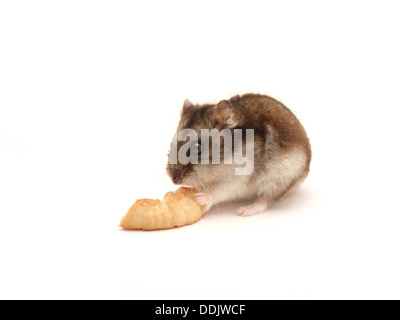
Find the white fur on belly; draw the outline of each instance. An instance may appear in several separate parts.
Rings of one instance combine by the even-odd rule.
[[[266,195],[268,199],[273,199],[281,194],[285,191],[298,179],[303,176],[306,165],[306,155],[304,151],[300,149],[293,149],[291,151],[276,155],[265,164],[264,172],[258,175],[256,182],[258,196]]]
[[[290,186],[303,175],[306,164],[306,153],[300,149],[293,149],[291,151],[276,155],[266,162],[264,167],[261,172],[257,171],[256,175],[252,177],[248,176],[234,176],[226,175],[227,179],[213,192],[213,200],[215,204],[226,202],[232,202],[262,197],[266,197],[266,201],[271,202],[277,197],[289,189]],[[299,183],[294,185],[298,187]]]
[[[225,180],[213,193],[214,203],[215,204],[226,202],[233,202],[248,199],[254,198],[257,194],[256,189],[248,185],[249,176],[234,176],[233,178]]]

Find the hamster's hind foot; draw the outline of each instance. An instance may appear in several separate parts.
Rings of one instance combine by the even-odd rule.
[[[265,202],[256,202],[248,206],[244,206],[239,208],[235,211],[236,214],[243,217],[247,217],[255,215],[265,211],[268,209],[268,204]]]

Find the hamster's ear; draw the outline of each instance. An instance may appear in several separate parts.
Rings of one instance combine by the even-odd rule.
[[[192,106],[193,105],[190,101],[189,99],[186,99],[183,105],[183,109],[186,109]]]
[[[230,101],[226,100],[223,100],[217,104],[214,108],[214,115],[213,115],[216,125],[218,128],[222,128],[226,122],[227,122],[230,117],[232,113],[232,105]]]

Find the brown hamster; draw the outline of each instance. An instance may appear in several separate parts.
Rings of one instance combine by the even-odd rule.
[[[264,211],[274,203],[293,192],[308,175],[311,161],[311,146],[305,130],[297,118],[288,108],[278,101],[266,95],[254,94],[236,95],[228,100],[224,100],[216,105],[212,104],[196,105],[186,100],[182,110],[180,122],[170,150],[167,171],[173,182],[194,188],[199,192],[196,196],[197,201],[203,206],[204,211],[208,211],[213,205],[237,201],[254,199],[254,203],[248,206],[239,208],[236,213],[242,216],[250,216]],[[232,133],[232,141],[236,132],[245,132],[238,140],[227,144],[225,137],[217,142],[200,138],[193,138],[193,142],[176,137],[185,129],[200,136],[205,129]],[[240,156],[246,150],[245,162],[251,169],[248,174],[238,174],[238,168],[243,168],[244,161],[239,163],[231,159],[239,147]],[[181,157],[177,158],[178,151],[185,146],[187,151],[182,153],[198,160],[205,154],[210,161],[183,161]],[[212,160],[218,152],[223,160],[216,164]],[[225,146],[233,152],[225,155]],[[212,149],[215,145],[219,145],[219,149]],[[250,135],[252,139],[246,140]]]

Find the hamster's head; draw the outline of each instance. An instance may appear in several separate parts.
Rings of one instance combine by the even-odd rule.
[[[172,142],[168,157],[167,172],[174,184],[181,185],[185,185],[196,189],[199,191],[206,191],[230,172],[230,165],[223,164],[225,146],[225,137],[221,139],[213,139],[212,135],[218,135],[221,131],[231,132],[229,120],[232,113],[232,105],[228,100],[224,100],[216,105],[209,104],[201,105],[194,105],[187,99],[182,107],[181,118],[176,133]],[[215,153],[219,153],[219,162],[215,161]],[[217,143],[220,148],[214,148]]]

